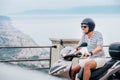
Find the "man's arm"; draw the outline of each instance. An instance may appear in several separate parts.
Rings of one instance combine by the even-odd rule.
[[[97,54],[103,50],[103,47],[101,46],[97,46],[92,52],[91,50],[92,54],[92,55]]]

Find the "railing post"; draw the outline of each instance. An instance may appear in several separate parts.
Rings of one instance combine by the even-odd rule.
[[[50,58],[49,65],[49,69],[51,66],[51,59],[52,51],[52,47],[50,47]]]
[[[60,39],[54,38],[50,38],[50,39],[52,43],[52,45],[56,45],[57,47],[58,48],[53,48],[52,50],[51,61],[51,65],[54,63],[56,63],[54,62],[61,58],[59,54],[62,48],[63,48],[61,44],[60,46],[60,41],[62,40],[64,45],[67,46],[73,46],[78,43],[80,39]]]

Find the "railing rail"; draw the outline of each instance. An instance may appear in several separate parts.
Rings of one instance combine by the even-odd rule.
[[[103,45],[103,47],[109,47],[109,45]]]
[[[49,59],[31,59],[25,60],[27,59],[22,59],[20,60],[0,60],[0,62],[20,62],[33,61],[42,61],[51,60]]]
[[[55,45],[51,46],[0,46],[0,50],[2,48],[49,48],[50,50],[50,57],[47,59],[27,59],[13,60],[0,60],[0,62],[25,62],[38,61],[49,61],[49,67],[39,68],[40,69],[49,69],[51,66],[51,58],[52,52],[52,48],[57,48],[57,46]]]
[[[56,48],[56,45],[52,45],[54,46],[0,46],[0,48]]]

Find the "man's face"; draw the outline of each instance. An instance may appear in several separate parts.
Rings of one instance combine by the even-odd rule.
[[[82,24],[81,27],[83,34],[84,34],[88,33],[89,29],[88,25],[86,24]]]

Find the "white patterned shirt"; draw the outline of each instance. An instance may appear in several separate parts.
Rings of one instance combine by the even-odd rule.
[[[83,35],[81,40],[79,41],[78,46],[82,44],[84,42],[86,42],[88,44],[87,48],[89,53],[90,52],[92,51],[98,46],[103,46],[103,38],[101,33],[97,31],[94,31],[92,37],[88,38],[89,37],[85,34]],[[98,57],[105,56],[105,54],[103,50],[102,51],[96,54],[95,54],[92,56],[90,57]]]

